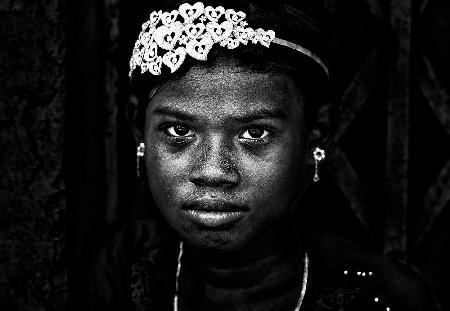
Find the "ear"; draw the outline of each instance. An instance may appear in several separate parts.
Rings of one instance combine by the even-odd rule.
[[[128,99],[126,111],[126,115],[130,123],[133,134],[137,144],[143,142],[145,135],[145,128],[147,108],[150,103],[152,99],[161,88],[164,84],[159,84],[151,89],[150,92],[143,96],[132,94]]]
[[[309,136],[309,142],[308,147],[311,154],[314,148],[319,147],[323,149],[328,150],[332,147],[333,135],[335,131],[337,124],[337,110],[334,104],[329,102],[322,105],[317,112],[316,119],[312,124],[311,129]]]
[[[130,124],[133,135],[137,144],[143,141],[144,135],[143,130],[140,125],[139,122],[138,118],[139,106],[139,101],[136,95],[130,95],[127,102],[126,109],[126,116]]]

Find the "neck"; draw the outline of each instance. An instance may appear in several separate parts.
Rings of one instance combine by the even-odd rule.
[[[267,309],[273,310],[275,306],[263,301],[250,301],[250,297],[256,297],[255,293],[264,293],[265,299],[273,294],[276,298],[273,302],[278,299],[283,304],[290,306],[296,303],[301,288],[304,255],[305,251],[300,237],[292,225],[287,222],[283,222],[278,226],[238,252],[222,253],[210,253],[197,250],[185,245],[181,271],[182,287],[187,290],[198,289],[184,297],[191,297],[189,304],[193,306],[197,300],[220,304],[226,304],[226,301],[233,301],[233,305],[228,306],[230,310],[236,310],[245,309],[246,304],[254,305],[259,303],[266,305]],[[227,310],[226,306],[221,309],[216,305],[213,309],[220,310]],[[266,308],[262,307],[258,310],[266,310]],[[199,287],[205,291],[198,291]]]

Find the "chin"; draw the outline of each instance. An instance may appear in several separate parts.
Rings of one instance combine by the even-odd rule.
[[[235,252],[240,250],[244,248],[246,244],[247,239],[240,234],[236,232],[232,232],[225,230],[202,230],[194,234],[191,232],[187,235],[182,235],[184,241],[193,247],[203,251],[210,252]]]

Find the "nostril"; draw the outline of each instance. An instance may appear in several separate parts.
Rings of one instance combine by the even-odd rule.
[[[201,179],[197,178],[191,178],[191,180],[190,181],[196,185],[197,186],[198,186],[202,187],[207,185],[207,183]]]

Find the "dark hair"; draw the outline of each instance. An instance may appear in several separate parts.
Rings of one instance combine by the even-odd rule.
[[[203,4],[215,7],[220,5],[242,11],[247,15],[246,19],[251,27],[255,29],[259,28],[274,30],[277,37],[300,45],[318,55],[330,70],[330,78],[326,75],[324,70],[312,59],[292,49],[274,44],[267,48],[257,44],[240,45],[237,49],[231,50],[215,45],[208,55],[208,60],[204,62],[187,57],[184,63],[175,73],[171,74],[169,69],[164,66],[160,76],[154,76],[149,73],[140,74],[139,68],[134,71],[131,81],[131,89],[138,99],[138,114],[137,125],[141,129],[145,122],[145,108],[149,100],[149,92],[156,86],[171,80],[176,80],[182,77],[194,66],[214,66],[219,59],[232,59],[238,66],[252,71],[273,72],[282,72],[287,74],[295,80],[302,91],[306,101],[305,110],[306,126],[309,127],[322,103],[333,101],[335,92],[334,87],[336,60],[337,53],[331,42],[329,32],[324,21],[330,20],[318,4],[317,0],[299,4],[297,0],[295,4],[285,0],[269,1],[241,1],[237,0],[227,1],[205,0]],[[198,1],[186,1],[174,0],[165,2],[159,6],[155,6],[152,10],[159,9],[166,11],[177,9],[181,3],[194,3]]]

